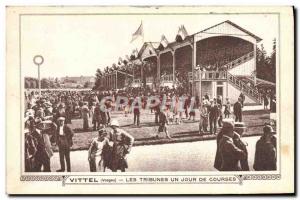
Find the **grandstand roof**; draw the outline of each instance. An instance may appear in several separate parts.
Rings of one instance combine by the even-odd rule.
[[[169,42],[166,47],[162,48],[165,49],[174,49],[177,45],[182,44],[188,41],[191,42],[194,36],[195,35],[197,34],[206,32],[218,26],[222,25],[226,23],[238,29],[243,32],[252,37],[258,42],[260,42],[262,39],[250,32],[234,23],[229,20],[227,20],[212,26],[200,31],[190,35],[187,35],[183,40],[179,42],[177,41]],[[154,50],[159,51],[160,42],[145,42],[139,51],[138,56],[138,58],[142,55],[144,51],[148,46],[148,45],[152,45],[151,46]]]
[[[208,30],[216,27],[225,23],[227,23],[235,27],[244,32],[252,37],[256,39],[257,42],[260,42],[262,39],[250,32],[245,29],[234,23],[229,20],[225,20],[227,21],[224,21],[218,24],[212,26],[201,31],[197,32],[191,35],[196,35],[196,34],[208,31]]]

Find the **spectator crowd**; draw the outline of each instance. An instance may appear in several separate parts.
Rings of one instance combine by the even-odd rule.
[[[82,131],[98,131],[98,136],[92,140],[88,152],[90,171],[104,171],[108,168],[113,171],[121,170],[123,173],[128,166],[126,157],[134,143],[134,138],[124,130],[120,128],[119,122],[111,117],[111,112],[118,111],[123,112],[125,117],[133,114],[133,124],[141,127],[141,116],[147,108],[154,114],[153,120],[158,126],[155,138],[159,138],[161,132],[165,133],[166,137],[172,140],[168,130],[168,124],[180,124],[188,120],[195,121],[196,110],[199,110],[199,135],[207,134],[216,135],[218,145],[215,162],[215,168],[219,170],[231,171],[242,170],[250,170],[247,161],[247,148],[241,138],[245,129],[243,121],[242,111],[244,106],[245,97],[242,92],[236,102],[231,103],[227,97],[224,101],[221,96],[212,99],[207,93],[202,97],[195,97],[183,92],[183,89],[162,87],[159,92],[148,88],[129,88],[123,90],[105,91],[42,91],[41,97],[35,92],[25,92],[25,172],[49,172],[51,168],[50,159],[53,155],[53,145],[58,147],[59,156],[61,168],[57,172],[71,171],[70,151],[73,144],[73,131],[70,127],[73,119],[81,119],[83,123]],[[254,170],[276,169],[276,140],[272,126],[264,126],[264,134],[257,144]],[[271,163],[268,159],[273,163],[271,168],[262,167]],[[111,131],[108,131],[107,126],[111,127]],[[218,127],[220,130],[217,135]]]

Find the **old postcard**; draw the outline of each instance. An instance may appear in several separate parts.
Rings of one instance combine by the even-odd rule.
[[[295,178],[294,167],[294,24],[293,7],[237,7],[136,6],[110,7],[27,6],[21,7],[7,6],[6,11],[7,18],[6,43],[7,78],[6,105],[6,177],[8,194],[210,194],[271,194],[294,193]]]

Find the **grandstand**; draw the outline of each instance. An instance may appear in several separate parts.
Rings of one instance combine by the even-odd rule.
[[[129,86],[136,87],[143,87],[147,86],[159,90],[161,86],[178,87],[184,87],[186,91],[195,96],[202,96],[207,94],[212,97],[221,96],[224,98],[228,97],[233,103],[242,92],[246,95],[245,103],[262,103],[262,94],[257,85],[263,85],[274,89],[276,84],[256,78],[256,46],[262,39],[234,23],[228,20],[193,34],[189,35],[184,26],[180,26],[173,42],[169,42],[163,34],[160,42],[145,42],[138,52],[134,52],[126,62],[125,68],[128,68],[125,74],[115,70],[103,76],[102,87],[108,89],[117,89]]]

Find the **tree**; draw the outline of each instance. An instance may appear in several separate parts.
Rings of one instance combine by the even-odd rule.
[[[54,80],[55,86],[56,88],[60,88],[61,87],[60,82],[58,78],[55,78],[55,82]]]
[[[110,73],[108,72],[110,71],[108,66],[104,69],[104,73],[106,74]]]
[[[89,81],[87,81],[85,82],[83,87],[86,88],[90,87],[89,86]]]
[[[102,70],[98,68],[96,72],[96,79],[99,78],[101,78],[103,76],[103,72],[101,71]]]
[[[38,88],[38,80],[35,78],[29,77],[25,77],[24,87],[27,89],[29,88],[31,89]]]
[[[273,43],[273,47],[272,52],[270,58],[270,63],[271,77],[272,79],[271,80],[272,82],[276,82],[276,40],[274,37]]]
[[[31,88],[30,87],[30,81],[26,80],[25,81],[25,89]]]
[[[120,68],[114,63],[113,62],[111,69],[113,70],[111,71],[117,70]]]
[[[30,86],[30,88],[34,88],[32,89],[38,88],[38,81],[36,80],[32,80]]]
[[[44,78],[41,80],[41,88],[44,88],[42,89],[46,88],[50,88],[50,83],[48,79]]]
[[[95,84],[93,87],[93,90],[95,90],[99,88],[100,88],[101,84],[101,80],[103,79],[105,72],[105,70],[103,73],[99,67],[96,71],[95,77],[96,75]]]
[[[273,51],[271,54],[271,56],[267,56],[267,54],[264,48],[263,43],[260,48],[257,48],[256,53],[256,66],[257,70],[256,71],[257,73],[257,77],[268,81],[275,82],[276,82],[276,41],[274,38],[273,45]]]
[[[55,81],[51,80],[47,80],[49,81],[49,88],[56,88],[56,85]]]

